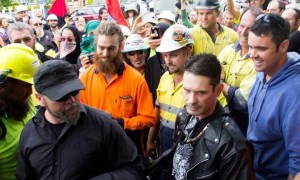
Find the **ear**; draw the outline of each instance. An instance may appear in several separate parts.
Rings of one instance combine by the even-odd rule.
[[[219,83],[215,88],[215,97],[217,98],[221,93],[223,89],[223,83]]]
[[[192,55],[192,51],[193,49],[191,45],[187,45],[186,48],[186,54],[188,58],[188,61]]]
[[[283,41],[280,46],[279,49],[281,52],[287,52],[287,50],[289,46],[289,40],[287,39]]]
[[[300,24],[300,19],[298,19],[296,23],[297,25],[297,30],[299,28]]]
[[[40,105],[43,107],[44,107],[46,103],[45,104],[45,99],[44,98],[41,94],[37,93],[36,92],[35,96],[37,100],[38,100]]]
[[[125,53],[126,58],[129,60],[129,57],[128,53]]]

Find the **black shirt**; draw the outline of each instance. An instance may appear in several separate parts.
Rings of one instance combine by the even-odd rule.
[[[123,130],[111,116],[106,113],[84,105],[80,105],[81,116],[76,126],[66,123],[57,139],[44,117],[44,110],[41,108],[31,121],[27,123],[20,137],[20,150],[18,159],[16,175],[17,179],[26,179],[30,180],[37,179],[69,179],[89,179],[96,177],[99,179],[140,179],[143,172],[142,163],[142,158],[138,156],[135,146],[126,135]]]

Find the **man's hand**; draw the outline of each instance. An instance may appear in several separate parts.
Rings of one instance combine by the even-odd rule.
[[[26,17],[22,17],[22,22],[25,23],[29,24],[29,16],[24,16]]]
[[[83,55],[79,57],[80,60],[82,65],[86,70],[92,63],[88,56],[84,55]]]
[[[158,36],[158,34],[150,34],[150,36],[148,38],[149,45],[152,50],[156,50],[156,49],[160,44],[161,40],[161,36],[159,39],[153,39],[153,38]]]
[[[153,159],[157,159],[158,155],[156,150],[157,148],[155,142],[151,141],[148,141],[147,143],[147,147],[146,151],[147,155]]]

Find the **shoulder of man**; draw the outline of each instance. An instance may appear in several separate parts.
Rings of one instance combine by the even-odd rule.
[[[223,129],[222,130],[224,131],[223,134],[228,134],[229,138],[228,140],[232,139],[234,142],[237,149],[238,150],[246,149],[248,148],[252,149],[251,148],[247,142],[246,138],[245,137],[242,133],[235,121],[230,117],[228,115],[224,115],[226,116],[223,116],[222,125]]]

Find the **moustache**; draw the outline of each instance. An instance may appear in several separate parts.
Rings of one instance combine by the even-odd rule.
[[[72,103],[70,104],[66,106],[65,105],[64,111],[67,111],[75,107],[78,107],[80,105],[77,103]]]

